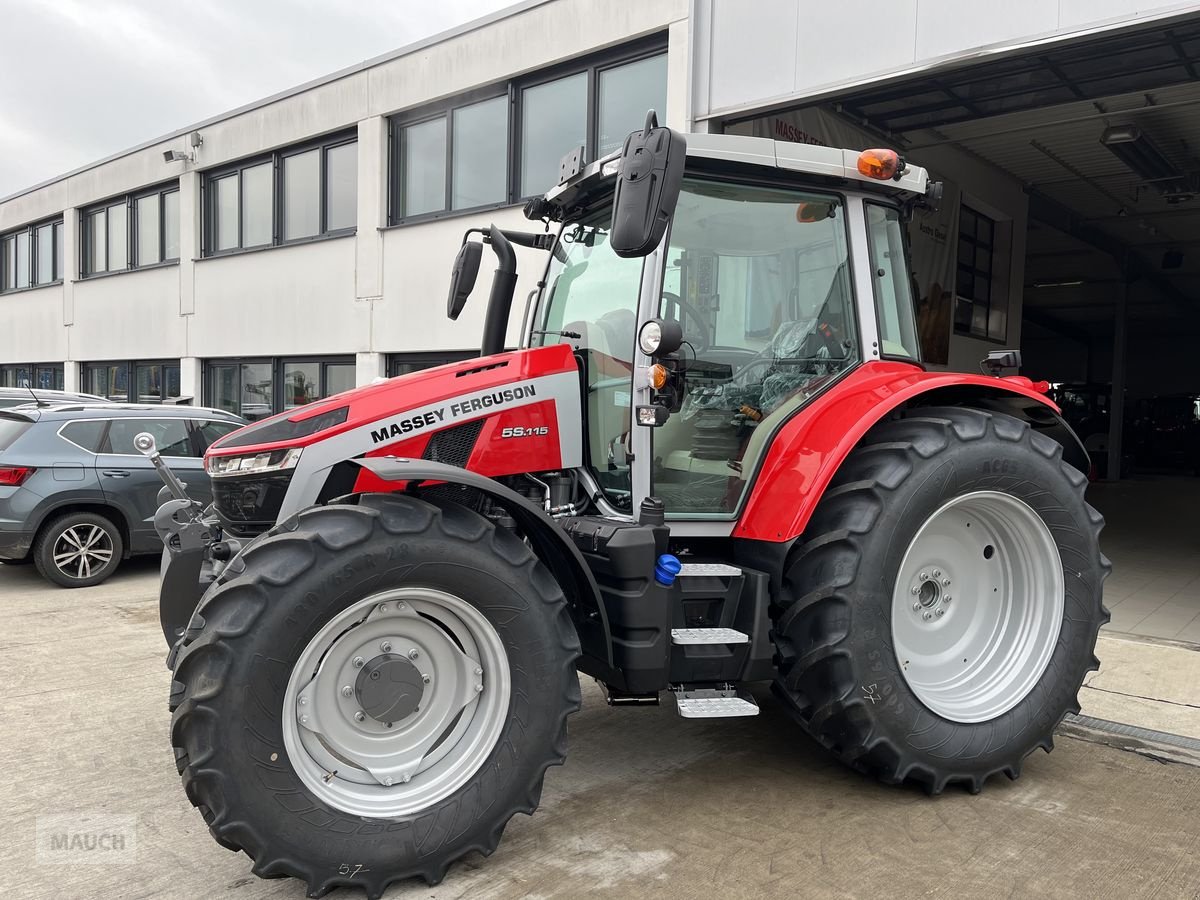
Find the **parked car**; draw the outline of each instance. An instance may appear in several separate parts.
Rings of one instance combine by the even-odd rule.
[[[223,411],[191,407],[100,403],[78,403],[0,410],[0,563],[32,562],[43,577],[66,588],[96,585],[112,575],[124,559],[137,554],[161,553],[162,543],[152,526],[161,482],[150,461],[133,446],[137,433],[149,432],[188,485],[189,493],[206,504],[211,500],[211,488],[201,460],[206,449],[214,440],[244,425],[244,420]]]
[[[109,403],[106,398],[95,395],[37,388],[0,387],[0,409],[4,409],[29,405],[34,406],[50,404],[73,403]]]

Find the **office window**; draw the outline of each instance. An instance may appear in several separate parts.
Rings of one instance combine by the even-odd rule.
[[[203,211],[204,225],[203,255],[209,255],[312,239],[322,235],[353,231],[357,223],[357,142],[345,133],[297,147],[286,148],[267,157],[244,162],[205,174]]]
[[[956,333],[1002,342],[1007,336],[1007,297],[993,293],[995,243],[997,225],[993,220],[964,204],[960,210],[954,327]]]
[[[54,266],[55,280],[62,280],[65,276],[64,260],[65,256],[64,233],[64,224],[61,220],[53,224],[54,256]]]
[[[458,352],[452,350],[421,353],[406,353],[389,355],[387,362],[388,377],[394,377],[420,371],[434,367],[471,358],[478,355],[478,351],[463,350]]]
[[[445,209],[446,198],[446,121],[445,116],[407,127],[402,131],[402,151],[405,161],[403,201],[404,216],[413,216]]]
[[[178,185],[173,183],[111,200],[83,210],[80,219],[83,254],[83,277],[155,265],[179,259],[179,220]]]
[[[16,235],[16,288],[20,289],[31,286],[30,275],[30,239],[28,231],[22,231]]]
[[[45,390],[62,390],[64,382],[64,368],[62,364],[42,363],[44,364],[17,364],[0,366],[0,387],[39,388]]]
[[[390,224],[467,210],[518,203],[524,198],[542,193],[557,183],[561,158],[581,145],[588,161],[619,148],[628,134],[643,125],[647,109],[656,109],[662,122],[666,114],[666,55],[660,38],[583,61],[392,117],[391,126]]]
[[[527,196],[542,193],[557,182],[560,161],[563,155],[573,148],[587,143],[587,106],[588,73],[581,73],[525,89],[522,93],[520,195]]]
[[[629,133],[643,125],[647,111],[652,108],[656,110],[662,123],[666,108],[667,60],[665,53],[602,70],[599,75],[597,142],[597,158],[621,148]]]
[[[236,360],[209,360],[205,367],[205,405],[226,410],[251,421],[268,417],[276,412],[290,410],[355,387],[355,364],[352,357],[314,357],[310,358],[270,358],[250,361]]]
[[[62,220],[35,223],[0,237],[0,292],[35,287],[53,283],[62,279],[63,275],[61,262],[62,240]]]
[[[180,367],[177,361],[135,361],[87,363],[82,364],[83,391],[119,402],[146,403],[174,402],[180,400]]]

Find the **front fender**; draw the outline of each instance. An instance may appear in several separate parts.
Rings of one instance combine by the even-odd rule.
[[[874,425],[894,410],[909,405],[969,405],[1019,417],[1063,445],[1066,460],[1087,473],[1088,457],[1077,437],[1062,418],[1059,409],[1026,378],[999,378],[951,372],[927,372],[914,365],[894,362],[870,362],[857,368],[787,421],[773,437],[732,535],[736,538],[777,543],[792,541],[802,534],[820,498],[847,456]]]
[[[395,457],[356,458],[352,461],[382,480],[417,485],[424,482],[449,483],[473,488],[487,495],[512,516],[531,543],[536,554],[550,570],[567,596],[572,617],[585,655],[605,660],[611,667],[613,662],[609,623],[596,581],[578,548],[548,515],[524,497],[495,480],[468,470],[434,461]]]

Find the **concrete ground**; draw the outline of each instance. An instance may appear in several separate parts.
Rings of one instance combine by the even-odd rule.
[[[994,781],[977,797],[955,790],[932,800],[915,789],[883,787],[847,771],[804,737],[768,696],[756,719],[681,721],[671,707],[610,711],[588,683],[583,711],[571,720],[569,763],[550,772],[539,813],[513,820],[499,849],[490,859],[472,857],[454,867],[442,886],[394,886],[389,898],[727,897],[1200,897],[1200,768],[1173,764],[1062,736],[1054,753],[1031,756],[1019,782]],[[104,586],[71,592],[50,588],[29,568],[0,567],[0,723],[0,807],[5,813],[0,852],[0,898],[161,897],[296,898],[305,894],[297,880],[263,881],[251,876],[248,858],[217,847],[181,791],[167,739],[167,674],[156,614],[156,560],[135,562]],[[70,820],[89,812],[133,817],[137,838],[106,865],[84,865],[84,852],[51,863],[40,858],[34,835],[57,815]]]
[[[1114,572],[1105,585],[1105,600],[1113,615],[1105,631],[1200,644],[1200,477],[1139,474],[1131,479],[1111,484],[1098,482],[1089,488],[1088,500],[1106,516],[1106,527],[1101,538],[1102,548],[1114,563]]]

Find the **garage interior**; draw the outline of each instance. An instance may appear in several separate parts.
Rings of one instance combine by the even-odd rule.
[[[946,69],[833,98],[820,107],[937,173],[937,161],[950,149],[1024,191],[1028,206],[1021,312],[1022,374],[1047,381],[1092,455],[1094,480],[1088,496],[1109,521],[1101,546],[1116,564],[1104,596],[1113,613],[1112,630],[1163,639],[1200,643],[1200,424],[1200,375],[1195,354],[1200,333],[1200,18],[1193,14],[1144,27],[989,55]],[[987,336],[987,320],[972,322],[972,228],[991,244],[991,227],[964,211],[959,223],[958,280],[953,300],[954,336]],[[961,181],[964,206],[970,203],[970,179]],[[1012,345],[1008,342],[977,343],[984,351]]]

